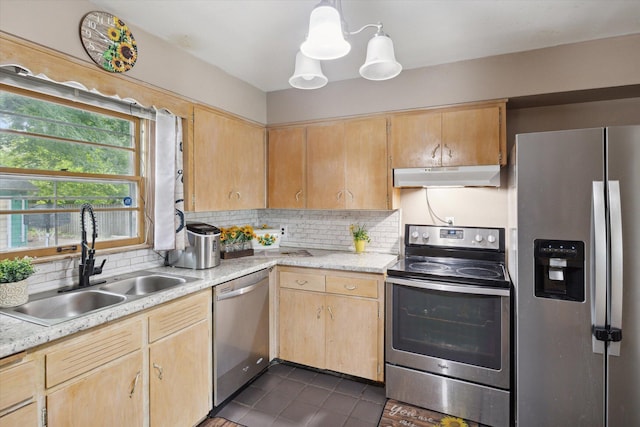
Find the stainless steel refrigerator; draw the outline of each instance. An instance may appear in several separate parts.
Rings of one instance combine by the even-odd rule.
[[[515,289],[515,407],[516,425],[520,427],[561,426],[640,426],[640,126],[613,127],[517,135],[513,159],[510,169],[510,244],[509,267]]]

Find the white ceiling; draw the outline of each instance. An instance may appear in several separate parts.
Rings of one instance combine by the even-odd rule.
[[[405,70],[463,60],[628,34],[640,33],[640,0],[342,0],[343,17],[350,31],[355,31],[365,24],[382,22],[386,33],[393,39],[397,59]],[[90,0],[98,9],[113,13],[130,25],[155,35],[179,47],[266,92],[289,88],[288,80],[293,72],[295,55],[306,34],[310,12],[320,0]],[[349,38],[353,48],[347,57],[323,62],[323,70],[330,82],[359,77],[358,69],[364,61],[367,41],[374,35],[374,28]],[[144,47],[139,45],[141,58],[144,54]]]

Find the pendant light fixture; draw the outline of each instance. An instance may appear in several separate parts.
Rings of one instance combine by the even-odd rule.
[[[323,75],[321,67],[320,61],[307,57],[300,51],[296,54],[295,69],[293,76],[289,80],[290,86],[300,89],[315,89],[320,88],[326,85],[328,81],[327,77]]]
[[[338,59],[350,53],[351,45],[344,37],[357,34],[368,28],[373,27],[377,28],[376,34],[368,43],[365,63],[359,69],[361,76],[366,79],[376,81],[387,80],[395,77],[402,71],[402,66],[396,61],[393,43],[390,37],[382,31],[382,23],[368,24],[356,31],[350,32],[345,30],[346,25],[342,19],[341,8],[341,0],[322,0],[311,13],[307,38],[300,46],[300,51],[296,54],[295,70],[289,81],[291,86],[302,89],[313,89],[320,88],[326,85],[328,80],[322,73],[320,61]]]

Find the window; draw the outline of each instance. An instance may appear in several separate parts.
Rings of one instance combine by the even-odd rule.
[[[143,123],[141,118],[4,85],[0,86],[0,258],[26,255],[43,256],[78,251],[81,236],[80,209],[84,203],[90,203],[96,213],[98,238],[96,248],[127,246],[143,242],[144,218],[142,197],[141,150],[140,136]]]

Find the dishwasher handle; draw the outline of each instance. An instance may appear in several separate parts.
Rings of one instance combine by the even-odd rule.
[[[246,294],[255,290],[265,282],[265,278],[259,282],[254,284],[237,289],[233,291],[222,294],[216,296],[216,301],[220,301],[237,297]]]

